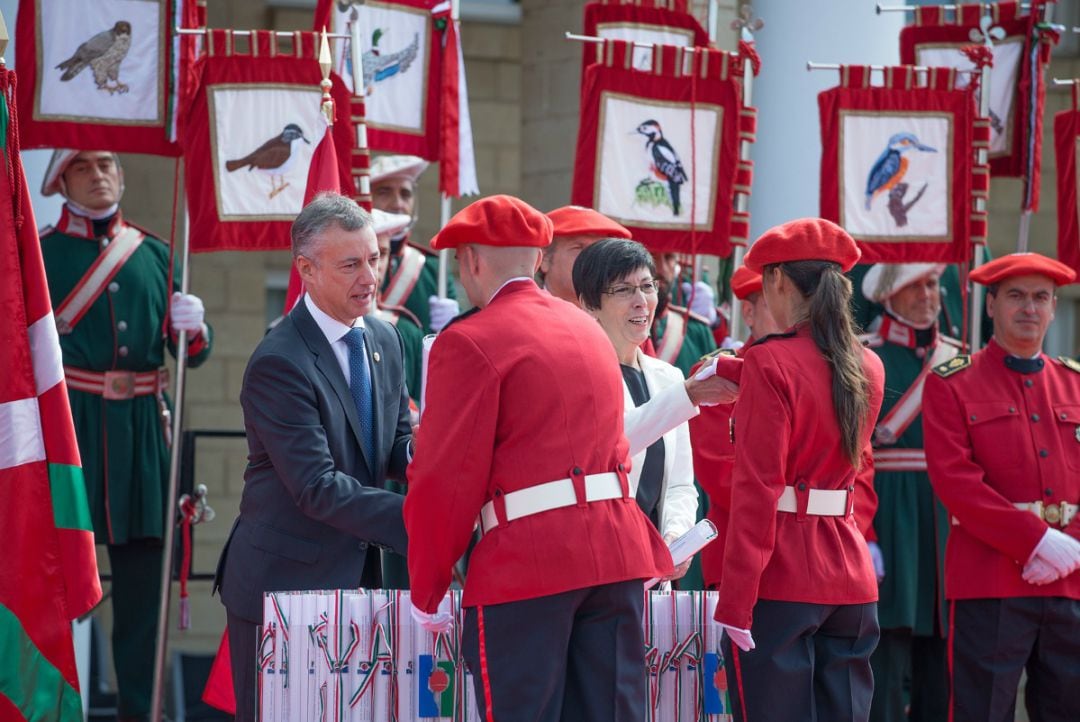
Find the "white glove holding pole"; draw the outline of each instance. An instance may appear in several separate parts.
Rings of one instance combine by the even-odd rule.
[[[460,314],[460,306],[456,300],[448,298],[443,299],[433,295],[429,297],[430,326],[433,331],[437,332],[441,330],[455,317]]]
[[[438,612],[432,613],[428,613],[421,610],[414,605],[411,605],[411,614],[414,620],[423,628],[427,631],[433,633],[440,633],[448,631],[453,627],[454,619],[453,614],[446,608],[448,600],[444,599],[440,604]]]
[[[1036,547],[1028,563],[1037,558],[1041,559],[1056,571],[1059,577],[1065,577],[1080,568],[1080,541],[1056,529],[1049,528]]]
[[[205,313],[201,299],[194,295],[174,292],[171,299],[170,312],[171,326],[174,332],[186,331],[192,334],[200,333],[203,329]]]
[[[724,349],[737,350],[741,348],[745,345],[744,342],[738,340],[730,336],[726,336],[721,343],[720,348]]]
[[[885,567],[883,555],[879,545],[876,542],[870,541],[867,543],[876,577],[879,583],[885,578]]]
[[[744,652],[749,652],[756,648],[750,629],[742,629],[721,623],[724,632],[731,640],[734,645]]]
[[[715,304],[715,295],[711,287],[703,281],[697,281],[696,283],[682,282],[681,287],[685,298],[689,299],[689,310],[694,313],[705,318],[711,326],[717,320],[717,310]]]

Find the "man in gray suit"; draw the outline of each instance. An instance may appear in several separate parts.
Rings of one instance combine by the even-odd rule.
[[[226,607],[238,722],[255,721],[256,629],[262,618],[263,592],[272,591],[367,587],[380,588],[380,548],[406,554],[406,535],[402,515],[403,497],[382,489],[386,477],[403,480],[411,449],[408,398],[402,364],[403,346],[395,327],[373,317],[378,289],[378,247],[370,215],[344,196],[323,193],[303,209],[292,226],[292,254],[307,292],[285,319],[264,337],[248,363],[240,395],[250,453],[239,514],[219,562],[216,586]]]

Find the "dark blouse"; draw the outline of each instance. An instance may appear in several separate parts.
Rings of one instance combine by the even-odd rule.
[[[662,437],[647,448],[636,494],[636,501],[645,514],[649,517],[655,527],[659,528],[660,496],[662,491],[665,459],[665,447]],[[626,365],[621,365],[622,374],[635,406],[639,407],[650,399],[648,388],[642,371]]]

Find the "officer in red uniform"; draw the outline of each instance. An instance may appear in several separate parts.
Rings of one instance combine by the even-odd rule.
[[[986,347],[971,356],[959,356],[935,368],[923,390],[925,445],[932,486],[953,517],[945,561],[946,595],[950,602],[949,638],[952,682],[951,721],[1013,720],[1021,672],[1027,669],[1026,705],[1030,719],[1045,722],[1080,721],[1080,519],[1080,364],[1067,357],[1051,358],[1040,351],[1056,307],[1056,287],[1075,281],[1075,272],[1059,262],[1032,252],[1001,257],[971,272],[971,279],[987,287],[987,308],[995,333]]]
[[[726,546],[715,618],[726,627],[726,654],[741,650],[728,666],[730,687],[739,690],[737,713],[742,720],[782,722],[811,719],[866,721],[874,688],[869,658],[878,638],[877,585],[871,558],[857,518],[868,505],[857,502],[862,495],[873,496],[867,477],[872,474],[870,435],[884,395],[881,360],[860,345],[850,316],[851,283],[843,275],[861,256],[852,238],[836,224],[820,219],[802,219],[773,228],[756,241],[744,260],[749,270],[762,272],[764,297],[777,323],[788,331],[761,339],[745,352],[734,429],[736,448]]]
[[[431,351],[426,396],[403,514],[411,543],[408,558],[415,618],[430,631],[447,627],[449,616],[441,607],[455,561],[465,552],[478,520],[483,536],[472,552],[464,594],[463,654],[474,676],[481,717],[500,721],[641,720],[646,697],[642,625],[642,579],[672,574],[671,556],[628,490],[628,443],[623,432],[623,387],[614,348],[594,319],[538,288],[533,278],[552,233],[551,221],[516,197],[492,196],[473,203],[454,217],[432,242],[434,249],[455,248],[462,285],[478,311],[457,319],[441,332]]]
[[[700,414],[689,421],[695,476],[708,496],[708,512],[706,516],[717,528],[719,537],[701,551],[701,566],[704,583],[707,589],[717,589],[720,582],[731,495],[731,474],[734,466],[735,448],[730,426],[734,402],[712,406],[702,406]],[[763,299],[761,275],[741,265],[732,275],[731,282],[733,293],[741,301],[740,308],[743,321],[751,335],[745,344],[736,349],[722,349],[707,355],[691,371],[691,375],[696,374],[702,365],[717,354],[734,355],[741,358],[755,340],[783,330],[776,325]]]
[[[553,238],[551,243],[545,247],[539,273],[545,290],[577,307],[578,299],[573,285],[572,272],[574,262],[581,251],[599,240],[606,238],[631,239],[631,234],[629,230],[595,210],[581,206],[570,205],[553,210],[547,214],[553,225]]]

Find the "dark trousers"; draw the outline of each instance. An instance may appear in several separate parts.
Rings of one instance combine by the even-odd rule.
[[[113,614],[112,646],[118,693],[118,712],[121,717],[135,717],[147,715],[150,710],[153,686],[153,674],[159,605],[163,548],[160,540],[138,540],[121,545],[107,545],[112,578],[111,595]]]
[[[753,633],[757,649],[741,653],[726,636],[723,642],[729,689],[733,690],[732,699],[735,720],[739,722],[803,722],[807,720],[864,722],[868,720],[874,682],[869,659],[879,637],[876,603],[853,605],[821,605],[805,603],[759,600],[753,610]]]
[[[646,690],[642,627],[643,591],[641,580],[631,580],[521,601],[466,609],[461,650],[474,680],[480,719],[501,722],[637,722],[645,718]]]
[[[1022,671],[1026,669],[1028,678],[1025,694],[1025,705],[1031,722],[1075,722],[1080,719],[1080,600],[1038,597],[961,600],[951,602],[950,642],[952,646],[952,721],[957,722],[1010,722],[1014,719],[1018,686]]]
[[[912,635],[909,629],[884,629],[877,647],[871,657],[871,665],[874,676],[874,693],[870,718],[870,722],[938,722],[948,719],[948,685],[947,644],[944,638]],[[905,692],[905,685],[910,679],[910,698]],[[906,710],[910,704],[910,716]]]

